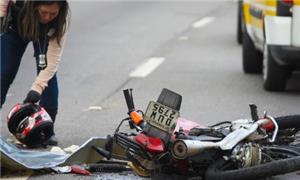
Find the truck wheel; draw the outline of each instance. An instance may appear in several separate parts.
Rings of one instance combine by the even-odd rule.
[[[242,1],[238,1],[237,20],[237,40],[238,44],[242,44],[243,37],[241,36],[243,36],[242,27]]]
[[[262,62],[263,56],[261,52],[256,49],[253,42],[247,32],[246,27],[244,27],[243,30],[243,49],[242,53],[243,63],[243,69],[245,73],[261,73],[262,71]]]
[[[288,78],[289,72],[286,68],[281,66],[275,62],[274,58],[273,58],[269,48],[266,44],[264,47],[263,66],[263,85],[265,90],[272,91],[281,91],[285,90],[286,84]]]

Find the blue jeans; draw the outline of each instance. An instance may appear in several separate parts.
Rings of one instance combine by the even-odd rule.
[[[1,108],[3,104],[4,104],[8,90],[14,79],[18,71],[22,57],[29,42],[30,41],[23,40],[16,31],[11,29],[6,33],[1,35]],[[58,84],[56,74],[52,78],[48,83],[48,87],[46,87],[41,96],[40,105],[46,108],[58,108]],[[38,44],[33,44],[34,48],[34,54],[37,64],[38,62],[38,55],[40,51]],[[41,45],[46,44],[46,52],[43,52],[46,54],[48,47],[48,40],[41,39]],[[37,65],[37,74],[40,70]],[[26,94],[24,92],[24,100]]]

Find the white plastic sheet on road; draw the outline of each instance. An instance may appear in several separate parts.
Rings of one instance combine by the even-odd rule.
[[[20,149],[13,144],[6,141],[0,136],[0,145],[1,167],[4,167],[5,169],[18,170],[30,170],[49,169],[60,166],[68,166],[76,164],[87,163],[92,163],[99,162],[103,157],[96,153],[91,147],[95,145],[95,146],[104,147],[106,142],[106,138],[96,137],[91,138],[82,145],[80,146],[78,150],[71,154],[64,154],[55,152],[35,150],[28,150]]]

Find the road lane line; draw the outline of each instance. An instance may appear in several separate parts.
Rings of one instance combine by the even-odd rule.
[[[129,77],[136,78],[143,78],[147,76],[153,71],[162,63],[164,62],[165,58],[163,57],[152,57],[145,62],[140,65],[134,70],[129,74]]]
[[[87,109],[90,111],[101,111],[102,109],[102,107],[100,106],[91,106]]]
[[[193,27],[196,28],[198,28],[203,27],[207,25],[215,20],[215,17],[209,16],[207,17],[205,17],[198,21],[194,23],[193,22]]]
[[[180,36],[178,39],[178,40],[183,41],[189,40],[189,37],[187,36]]]

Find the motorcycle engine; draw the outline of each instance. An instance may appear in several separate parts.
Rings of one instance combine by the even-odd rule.
[[[248,167],[259,164],[261,163],[261,159],[262,155],[260,147],[257,144],[249,142],[250,143],[245,143],[237,145],[234,149],[233,149],[231,158],[236,162],[237,162],[239,167],[241,168],[244,167]]]

